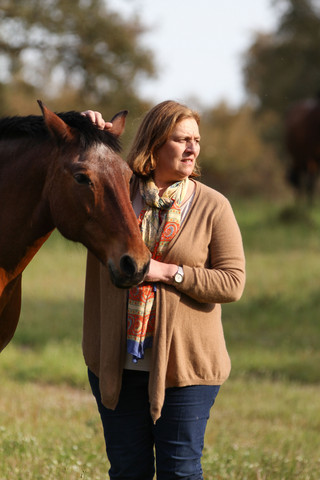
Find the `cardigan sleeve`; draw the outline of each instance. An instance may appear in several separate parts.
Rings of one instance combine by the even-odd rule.
[[[207,220],[206,234],[204,234],[204,249],[208,243],[208,257],[205,265],[197,266],[190,266],[187,261],[183,266],[185,276],[182,284],[177,285],[177,289],[197,301],[203,303],[226,303],[237,301],[241,296],[243,292],[245,281],[245,261],[241,234],[231,206],[228,200],[224,198],[224,200],[214,212]],[[203,232],[205,229],[199,229]]]

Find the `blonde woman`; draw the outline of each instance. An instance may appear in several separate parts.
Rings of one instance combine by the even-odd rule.
[[[242,295],[245,279],[245,263],[241,235],[229,201],[224,196],[196,180],[199,173],[198,158],[200,151],[199,115],[189,108],[174,101],[166,101],[157,105],[146,114],[139,128],[128,156],[128,162],[132,169],[131,196],[143,238],[152,255],[150,268],[144,283],[127,291],[118,289],[112,285],[107,271],[92,255],[88,254],[85,301],[83,349],[91,386],[96,399],[103,425],[107,452],[110,463],[110,479],[152,480],[156,471],[158,480],[185,479],[202,480],[201,460],[206,423],[220,387],[229,376],[230,362],[225,343],[221,319],[221,304],[238,300]],[[87,115],[101,128],[110,128],[98,112],[86,111]]]

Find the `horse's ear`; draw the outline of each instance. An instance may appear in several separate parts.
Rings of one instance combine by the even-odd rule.
[[[123,132],[125,128],[125,123],[128,112],[127,110],[124,110],[119,112],[111,119],[111,123],[113,124],[111,129],[107,129],[109,131],[116,136],[120,136]]]
[[[41,100],[37,100],[42,112],[46,126],[53,137],[59,142],[63,141],[64,142],[71,142],[75,140],[75,135],[73,129],[66,124],[60,117],[46,107]]]

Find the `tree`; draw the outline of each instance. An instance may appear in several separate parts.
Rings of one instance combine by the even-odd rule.
[[[202,168],[202,178],[204,182],[217,189],[228,196],[253,196],[257,195],[272,196],[284,191],[284,185],[281,165],[279,163],[273,149],[262,142],[260,132],[262,127],[268,120],[265,116],[256,118],[250,105],[245,105],[238,109],[234,109],[223,102],[203,112],[201,119],[201,145],[200,164]]]
[[[263,112],[270,110],[276,112],[282,116],[290,104],[299,99],[314,96],[320,89],[320,72],[319,68],[320,60],[320,11],[312,0],[273,0],[274,6],[279,9],[280,17],[276,31],[265,34],[258,33],[255,38],[245,57],[243,70],[246,88],[258,111]]]
[[[63,105],[73,104],[80,108],[108,105],[113,105],[117,108],[126,108],[138,105],[140,100],[135,93],[135,82],[144,75],[154,75],[155,69],[151,53],[148,49],[142,47],[139,42],[140,37],[145,30],[138,19],[124,20],[117,13],[110,10],[106,1],[100,0],[76,0],[72,2],[61,0],[2,0],[0,11],[0,80],[2,84],[0,95],[9,97],[11,92],[23,91],[33,97],[42,95],[46,98],[63,99]]]

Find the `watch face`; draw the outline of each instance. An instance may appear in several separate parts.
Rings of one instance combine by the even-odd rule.
[[[178,283],[182,283],[183,279],[183,275],[182,275],[179,273],[178,272],[175,276],[175,282]]]

